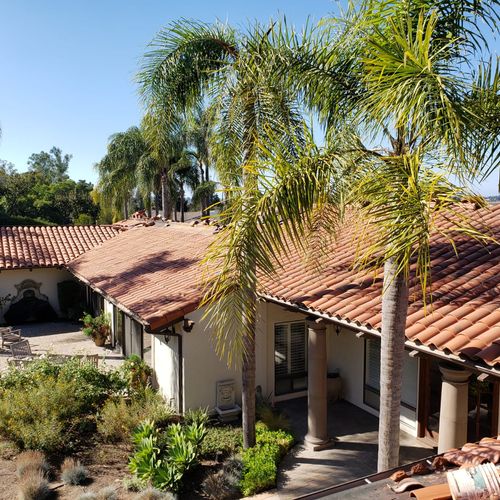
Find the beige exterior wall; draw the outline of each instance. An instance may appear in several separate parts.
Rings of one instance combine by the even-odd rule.
[[[204,310],[198,310],[186,317],[195,322],[192,332],[183,332],[183,385],[184,408],[214,407],[216,399],[216,381],[234,379],[236,385],[237,401],[241,403],[241,369],[228,369],[226,362],[218,357],[213,346],[213,340],[206,321],[202,319]],[[327,327],[327,349],[328,371],[338,371],[342,380],[342,397],[353,404],[377,416],[377,411],[364,403],[364,339],[356,337],[353,331],[342,328],[338,336],[333,325]],[[304,320],[306,315],[287,310],[275,304],[260,302],[258,310],[256,343],[256,384],[261,386],[263,395],[277,402],[307,395],[307,391],[300,392],[276,397],[274,393],[274,325],[278,323]],[[166,343],[163,335],[155,335],[153,343],[153,362],[159,389],[167,400],[178,402],[178,371],[177,340],[173,337]],[[418,372],[418,360],[408,357],[406,361],[412,368],[408,370],[410,383],[402,389],[406,400],[416,399]],[[417,431],[416,413],[401,406],[401,425],[404,430],[415,436]],[[180,322],[176,327],[176,332],[182,332],[182,326]]]
[[[9,270],[0,272],[0,296],[4,297],[9,294],[16,297],[17,293],[15,286],[28,279],[41,283],[40,292],[48,297],[50,304],[59,316],[60,312],[57,288],[57,284],[63,281],[71,280],[75,280],[74,276],[66,270],[51,268],[41,269],[26,270],[22,269],[16,270]],[[8,310],[9,304],[5,304],[4,311],[0,311],[0,321],[3,321],[3,312]]]
[[[214,347],[212,333],[207,326],[207,321],[202,320],[204,310],[200,309],[186,317],[195,322],[192,331],[182,333],[183,340],[184,384],[184,409],[207,407],[211,409],[216,406],[216,383],[219,381],[233,379],[235,384],[237,402],[241,405],[241,368],[228,368],[226,361],[219,358]],[[182,330],[180,326],[175,331]]]
[[[167,402],[173,407],[179,409],[179,381],[178,376],[179,364],[178,351],[179,339],[174,337],[169,338],[168,344],[164,335],[154,335],[152,339],[152,360],[155,384],[159,391]]]
[[[356,337],[355,332],[349,329],[341,328],[338,336],[334,325],[329,325],[327,332],[327,355],[329,372],[338,370],[342,381],[342,398],[372,414],[378,416],[378,411],[370,406],[364,403],[364,339]],[[407,352],[405,361],[406,383],[402,389],[403,400],[417,403],[418,371],[418,359],[409,357]],[[417,413],[404,406],[401,406],[401,428],[413,436],[417,437]]]

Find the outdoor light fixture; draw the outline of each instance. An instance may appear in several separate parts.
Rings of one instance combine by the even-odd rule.
[[[191,332],[194,326],[195,322],[186,318],[184,318],[183,325],[183,330],[186,332]]]
[[[337,323],[336,326],[336,330],[335,328],[336,334],[338,337],[340,334],[340,327]]]

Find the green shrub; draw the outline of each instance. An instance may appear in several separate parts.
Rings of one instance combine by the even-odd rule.
[[[184,422],[188,425],[193,424],[200,424],[207,425],[209,421],[209,416],[207,408],[199,408],[195,409],[191,409],[187,410],[184,414]]]
[[[76,460],[71,458],[67,457],[64,461],[61,467],[62,472],[61,477],[62,481],[66,484],[75,485],[81,485],[87,482],[89,478],[89,471]]]
[[[48,481],[42,471],[36,471],[32,469],[26,472],[19,481],[19,500],[44,500],[50,496],[51,492]]]
[[[111,442],[129,441],[132,431],[143,421],[147,418],[151,420],[157,425],[162,427],[172,420],[175,411],[166,404],[161,396],[150,388],[146,388],[142,393],[136,395],[132,400],[122,397],[118,399],[111,399],[106,402],[100,413],[97,427],[100,434],[106,441]]]
[[[27,448],[43,450],[49,453],[70,447],[88,425],[93,426],[94,415],[96,411],[110,395],[122,391],[124,386],[123,380],[115,373],[101,371],[90,363],[79,359],[71,359],[61,365],[49,360],[39,360],[30,364],[23,368],[11,368],[0,376],[0,433],[13,441],[22,448]]]
[[[247,449],[243,451],[243,471],[241,483],[241,490],[244,496],[249,496],[270,488],[274,486],[276,482],[277,467],[276,463],[280,455],[280,450],[278,445],[266,444]]]
[[[240,485],[243,495],[248,496],[272,487],[276,485],[277,467],[282,457],[289,451],[293,444],[294,440],[293,436],[287,432],[282,430],[275,431],[270,429],[264,424],[259,422],[256,427],[256,446],[243,451],[242,455],[243,471]]]
[[[259,419],[271,430],[282,430],[289,431],[291,427],[290,421],[286,415],[281,412],[277,411],[273,408],[269,406],[262,405],[259,410]]]
[[[63,363],[55,362],[49,359],[42,359],[34,361],[23,367],[11,367],[0,375],[0,398],[4,390],[17,388],[21,389],[41,384],[46,379],[50,377],[67,381],[74,381],[78,384],[76,395],[84,401],[89,411],[103,403],[110,395],[122,392],[126,387],[126,383],[117,371],[104,371],[84,359],[76,358],[70,358]]]
[[[152,372],[152,368],[137,355],[133,354],[126,358],[121,368],[123,376],[127,383],[129,388],[140,391],[145,389],[149,383]]]
[[[47,452],[52,452],[68,445],[73,433],[76,418],[83,413],[83,402],[74,396],[78,392],[77,383],[58,380],[48,376],[43,382],[32,388],[12,389],[4,391],[0,400],[0,432],[23,448],[43,450]]]
[[[214,458],[218,455],[226,456],[237,452],[242,446],[242,430],[240,427],[224,426],[218,427],[210,427],[207,429],[207,433],[202,443],[200,453],[202,457],[210,458]]]

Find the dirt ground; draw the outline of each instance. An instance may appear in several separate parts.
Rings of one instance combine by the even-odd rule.
[[[91,448],[88,448],[74,455],[89,470],[91,479],[85,486],[74,486],[64,485],[60,480],[60,472],[55,465],[51,486],[55,487],[53,498],[64,500],[76,500],[80,494],[91,491],[96,492],[105,487],[111,486],[115,487],[119,500],[133,500],[138,493],[129,492],[123,488],[122,481],[124,477],[130,477],[127,464],[131,449],[128,445],[120,444],[104,444],[100,443]],[[18,451],[5,441],[0,441],[0,500],[13,500],[18,498],[18,479],[16,475],[16,466],[15,461]],[[206,474],[217,465],[213,462],[203,462],[186,477],[184,492],[178,497],[184,500],[199,500],[203,498],[200,485]]]

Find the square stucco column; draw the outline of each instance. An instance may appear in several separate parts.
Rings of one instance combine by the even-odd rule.
[[[472,373],[470,370],[462,369],[453,365],[443,363],[438,366],[442,374],[442,383],[439,426],[438,453],[442,453],[453,448],[459,448],[467,442],[468,399],[469,378]]]
[[[327,363],[326,340],[326,326],[323,320],[319,320],[309,319],[307,323],[308,329],[308,430],[305,440],[307,446],[313,449],[322,449],[328,445],[329,441],[327,433]]]

